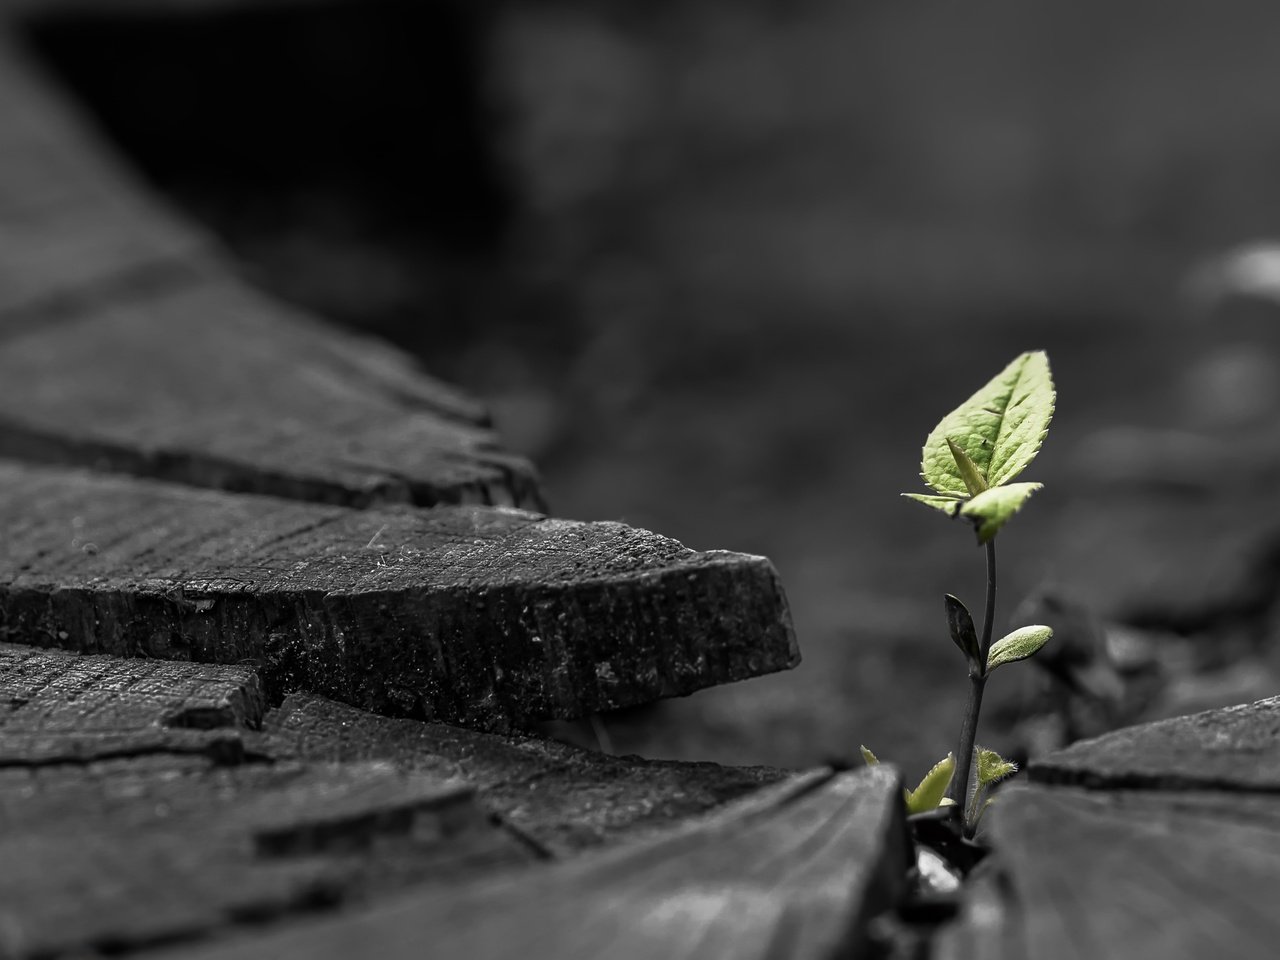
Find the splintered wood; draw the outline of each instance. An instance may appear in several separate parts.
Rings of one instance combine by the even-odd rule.
[[[100,952],[118,954],[179,942],[186,957],[200,940],[233,956],[421,956],[425,936],[439,956],[512,957],[784,956],[816,960],[864,945],[869,919],[897,899],[905,879],[907,841],[897,776],[886,767],[849,774],[808,774],[607,757],[535,738],[512,738],[371,715],[314,697],[297,696],[264,715],[255,676],[246,668],[89,656],[0,644],[0,740],[0,951],[18,960]],[[619,838],[633,842],[557,864],[541,863]]]
[[[989,815],[997,859],[984,883],[974,892],[958,923],[937,938],[935,958],[1011,960],[1031,956],[1048,960],[1095,960],[1101,956],[1161,960],[1272,956],[1280,936],[1280,820],[1280,697],[1252,704],[1139,726],[1081,742],[1030,765],[1031,784],[1003,791]]]
[[[517,956],[554,957],[562,960],[732,957],[747,960],[786,957],[798,960],[867,955],[868,921],[893,903],[905,883],[908,847],[899,779],[891,769],[878,768],[836,775],[820,773],[771,788],[663,838],[576,861],[537,874],[450,891],[423,891],[376,909],[188,955],[212,960],[249,960],[255,958],[320,960],[365,955],[393,960],[427,955],[492,960]]]
[[[559,521],[516,510],[477,507],[361,511],[9,464],[0,468],[0,636],[13,642],[119,655],[258,666],[272,694],[305,689],[379,712],[493,727],[611,709],[791,667],[799,655],[775,571],[764,558],[721,552],[697,553],[670,540],[618,524]]]

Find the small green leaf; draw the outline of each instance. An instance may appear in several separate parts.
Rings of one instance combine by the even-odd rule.
[[[863,760],[867,766],[871,766],[878,765],[880,762],[873,752],[864,745],[860,745],[860,750]]]
[[[949,753],[947,757],[937,763],[924,777],[914,791],[905,791],[905,796],[908,814],[920,813],[937,808],[944,799],[955,769],[955,762],[953,754]]]
[[[1041,447],[1054,411],[1055,394],[1047,355],[1042,351],[1022,353],[1000,373],[944,418],[927,437],[922,453],[921,476],[929,487],[941,496],[966,498],[971,492],[947,441],[954,441],[971,461],[986,485],[993,489],[1011,481],[1029,465]]]
[[[958,471],[967,489],[970,496],[974,496],[988,489],[987,485],[978,468],[966,452],[951,439],[947,438],[946,442],[954,459]]]
[[[994,751],[979,747],[977,751],[977,773],[979,785],[986,786],[994,783],[1016,772],[1018,768],[1016,764],[1003,758]]]
[[[1053,635],[1053,631],[1050,627],[1042,625],[1031,625],[1017,629],[993,644],[990,650],[986,667],[988,673],[1001,665],[1025,659],[1036,653]]]
[[[1031,495],[1042,488],[1043,484],[1031,482],[1021,482],[999,487],[994,487],[974,497],[963,505],[959,512],[964,517],[974,522],[980,543],[985,543],[992,539],[1003,525],[1019,510]]]
[[[963,603],[954,596],[947,594],[944,599],[946,614],[951,638],[965,656],[968,661],[976,667],[980,660],[980,647],[971,615]]]
[[[958,498],[911,493],[903,493],[902,496],[915,500],[939,510],[952,517],[958,514],[963,504],[963,500]]]

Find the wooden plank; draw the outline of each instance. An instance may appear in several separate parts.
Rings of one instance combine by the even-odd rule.
[[[195,484],[361,506],[378,502],[471,502],[540,507],[536,473],[526,459],[501,451],[482,405],[426,375],[405,355],[373,340],[330,329],[239,284],[203,234],[172,217],[138,187],[0,26],[0,342],[0,456],[94,467]]]
[[[390,960],[401,957],[540,958],[597,958],[786,957],[795,959],[869,956],[866,935],[868,919],[894,902],[904,886],[908,847],[898,775],[880,768],[836,775],[817,774],[768,789],[673,835],[543,870],[533,877],[479,883],[463,890],[417,892],[373,909],[188,954],[210,960],[376,956]]]
[[[1280,896],[1280,797],[1222,793],[1100,792],[1030,785],[1005,790],[992,811],[992,834],[1008,881],[1002,922],[987,915],[987,930],[946,935],[941,957],[1035,956],[1044,960],[1095,960],[1100,957],[1176,960],[1211,957],[1261,957],[1273,955],[1280,927],[1274,907]]]
[[[0,763],[0,862],[0,957],[46,957],[89,950],[117,953],[161,942],[191,938],[239,923],[263,921],[382,894],[408,885],[520,867],[536,859],[524,844],[490,822],[464,786],[423,775],[404,775],[388,764],[311,765],[256,763],[224,767],[197,756],[157,755],[82,764],[12,767]]]
[[[484,409],[423,375],[393,349],[327,329],[231,281],[212,281],[109,304],[11,335],[0,352],[0,456],[105,469],[197,485],[357,506],[395,502],[429,505],[466,502],[537,506],[541,501],[534,469],[525,459],[500,451],[495,434],[479,425]]]
[[[1127,728],[1075,744],[1029,764],[1028,773],[1034,780],[1099,787],[1162,788],[1218,788],[1230,790],[1280,792],[1280,696],[1251,703]]]
[[[268,716],[264,731],[272,757],[318,762],[393,761],[401,770],[459,777],[476,789],[479,802],[507,825],[551,855],[561,857],[623,837],[637,839],[785,778],[785,772],[764,767],[727,767],[712,763],[653,761],[635,757],[613,757],[545,739],[486,734],[443,725],[377,716],[315,696],[294,694]]]
[[[177,221],[147,197],[128,174],[104,153],[74,108],[54,92],[38,67],[25,55],[11,34],[0,25],[0,332],[18,315],[47,311],[125,287],[163,285],[208,269],[210,246],[202,232]]]
[[[92,762],[96,760],[163,753],[189,753],[229,762],[243,758],[243,746],[235,729],[260,726],[265,704],[256,674],[246,666],[211,668],[198,665],[148,660],[126,660],[105,656],[85,656],[0,643],[0,702],[8,706],[0,715],[0,767]]]
[[[305,689],[378,712],[492,728],[607,710],[787,668],[799,657],[781,585],[767,559],[724,552],[697,553],[663,537],[614,523],[577,523],[504,508],[381,509],[361,511],[8,463],[0,469],[0,640],[100,653],[259,666],[269,694]]]

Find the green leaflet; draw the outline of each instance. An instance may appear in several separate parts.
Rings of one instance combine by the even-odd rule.
[[[957,515],[964,501],[959,498],[912,493],[903,493],[902,496],[915,500],[939,510],[953,517]]]
[[[1000,373],[944,418],[927,437],[922,454],[921,475],[928,486],[944,497],[968,498],[970,491],[948,441],[954,442],[972,462],[987,487],[996,487],[1011,481],[1029,465],[1040,449],[1054,411],[1055,394],[1047,355],[1042,351],[1022,353]]]
[[[958,513],[975,523],[980,544],[992,539],[1003,525],[1019,510],[1031,495],[1042,488],[1042,484],[1034,482],[1020,482],[992,488],[966,501]]]
[[[935,765],[920,782],[914,791],[904,790],[908,814],[922,813],[939,807],[945,798],[948,787],[954,773],[955,763],[954,755],[950,753]]]
[[[1016,772],[1018,768],[1016,764],[1003,758],[996,752],[988,749],[979,747],[977,751],[977,770],[978,782],[980,786],[986,786],[996,782]]]
[[[949,437],[946,442],[955,462],[958,471],[965,485],[970,496],[976,496],[989,488],[978,467],[963,449]]]
[[[860,745],[860,749],[861,755],[866,765],[871,766],[878,765],[880,761],[878,759],[872,751],[864,745]]]
[[[1010,633],[992,645],[985,670],[989,673],[999,666],[1028,658],[1037,652],[1053,635],[1053,631],[1050,627],[1042,625],[1033,625],[1020,628]]]

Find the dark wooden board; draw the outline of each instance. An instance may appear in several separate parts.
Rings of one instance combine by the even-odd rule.
[[[378,716],[311,695],[295,694],[268,715],[264,732],[272,757],[318,762],[393,761],[401,770],[461,778],[476,789],[479,803],[539,849],[558,858],[623,837],[636,839],[787,777],[785,772],[765,767],[726,767],[718,764],[646,760],[638,757],[614,757],[538,737],[500,736],[443,725]]]
[[[258,666],[271,695],[305,689],[378,712],[489,727],[576,716],[649,701],[790,667],[799,659],[784,596],[772,566],[763,558],[723,552],[697,553],[669,539],[614,523],[576,523],[510,509],[474,507],[356,510],[0,462],[0,640],[98,653]]]
[[[477,910],[472,881],[500,876],[499,897],[510,897],[529,867],[612,841],[668,835],[673,828],[693,831],[659,848],[664,859],[685,848],[706,858],[714,845],[700,831],[724,828],[697,816],[747,794],[748,808],[781,824],[752,826],[756,856],[798,900],[801,886],[821,895],[799,911],[837,911],[825,898],[862,897],[870,908],[902,881],[886,861],[900,854],[901,816],[869,802],[866,783],[827,788],[828,775],[613,758],[537,738],[513,738],[374,715],[300,694],[264,714],[255,674],[244,665],[218,666],[89,655],[0,644],[0,900],[0,957],[27,958],[100,951],[118,954],[162,943],[250,933],[264,922],[301,923],[320,911],[364,909],[398,891],[431,899],[463,894],[460,909]],[[851,856],[865,873],[846,872],[854,886],[843,892],[805,879],[831,880]],[[845,837],[854,824],[868,825],[878,808],[889,834]],[[856,887],[873,868],[886,871],[887,886]],[[835,790],[812,809],[799,805],[807,790]],[[616,882],[626,869],[617,865],[601,873]],[[761,786],[781,791],[752,798]],[[810,841],[790,850],[785,838]]]
[[[75,306],[136,290],[181,282],[209,268],[210,246],[202,231],[181,223],[148,197],[130,175],[103,150],[81,116],[55,89],[0,21],[0,336],[12,325]]]
[[[482,405],[425,374],[405,354],[368,338],[339,332],[250,289],[236,279],[211,240],[161,209],[109,154],[76,110],[56,93],[0,22],[0,456],[87,466],[201,485],[360,506],[372,503],[494,503],[540,507],[537,474],[525,459],[501,450]]]
[[[1280,792],[1280,696],[1252,703],[1130,727],[1075,744],[1029,764],[1029,777],[1039,781],[1100,787],[1213,788],[1240,791]]]
[[[9,644],[0,646],[0,767],[35,766],[63,763],[88,763],[98,760],[164,753],[188,753],[236,763],[244,756],[238,728],[260,727],[265,705],[256,673],[246,666],[213,667],[156,660],[128,660],[107,656],[83,656]]]
[[[541,872],[454,890],[423,890],[376,908],[188,954],[211,960],[257,958],[420,957],[516,958],[698,958],[704,957],[821,959],[867,956],[867,923],[873,915],[890,906],[904,885],[908,849],[898,775],[882,768],[835,775],[816,774],[771,788],[663,838],[580,859]]]
[[[1004,878],[1002,904],[968,914],[968,928],[944,934],[938,956],[952,958],[1035,957],[1041,960],[1095,960],[1112,957],[1163,960],[1273,956],[1280,931],[1275,905],[1280,896],[1280,798],[1242,794],[1100,791],[1030,785],[1005,790],[989,816]]]

